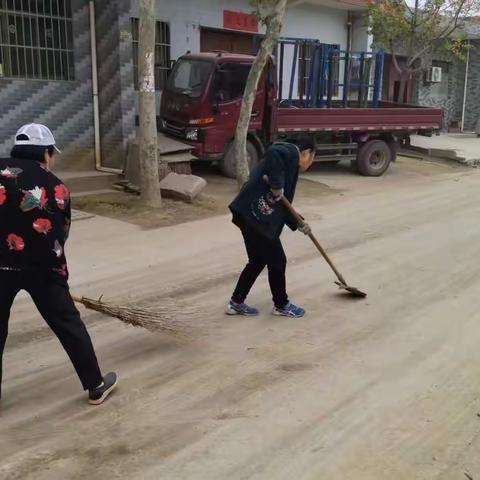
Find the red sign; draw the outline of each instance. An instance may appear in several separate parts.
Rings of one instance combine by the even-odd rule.
[[[223,23],[225,28],[236,30],[239,30],[257,33],[258,31],[258,19],[254,14],[245,14],[247,13],[225,10],[224,11],[224,16]]]

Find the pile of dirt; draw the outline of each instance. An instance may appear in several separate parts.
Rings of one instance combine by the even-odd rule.
[[[76,197],[73,201],[74,208],[94,214],[108,217],[127,222],[146,228],[155,228],[174,225],[186,222],[210,217],[227,213],[227,207],[209,196],[202,196],[191,203],[170,199],[162,199],[162,208],[155,209],[141,205],[139,196],[122,192],[113,192],[99,195],[92,195]]]

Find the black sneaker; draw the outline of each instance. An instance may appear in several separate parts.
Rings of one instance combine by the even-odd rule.
[[[95,389],[89,390],[89,397],[88,402],[93,405],[99,405],[103,403],[109,395],[115,388],[117,384],[117,376],[115,372],[110,372],[103,377],[103,385]]]

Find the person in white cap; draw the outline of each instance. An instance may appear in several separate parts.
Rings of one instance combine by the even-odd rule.
[[[113,371],[102,377],[90,337],[69,292],[67,264],[64,249],[69,232],[71,220],[70,196],[67,188],[50,170],[54,163],[55,154],[59,152],[52,133],[46,126],[32,123],[21,127],[16,135],[10,159],[0,159],[0,381],[0,394],[1,398],[2,357],[8,333],[8,323],[12,304],[19,291],[24,290],[31,296],[38,310],[60,341],[71,360],[84,389],[89,391],[89,404],[101,404],[116,386],[118,378]]]

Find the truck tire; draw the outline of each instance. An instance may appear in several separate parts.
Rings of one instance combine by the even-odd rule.
[[[381,140],[371,140],[365,144],[359,149],[357,157],[357,163],[360,174],[367,176],[381,176],[388,169],[392,156],[392,152],[388,144]]]
[[[233,143],[229,143],[226,149],[224,157],[220,161],[220,169],[223,175],[229,178],[236,178],[236,161],[233,155]],[[251,169],[256,166],[259,160],[259,155],[257,149],[251,141],[247,139],[247,145],[246,145],[249,167]]]

